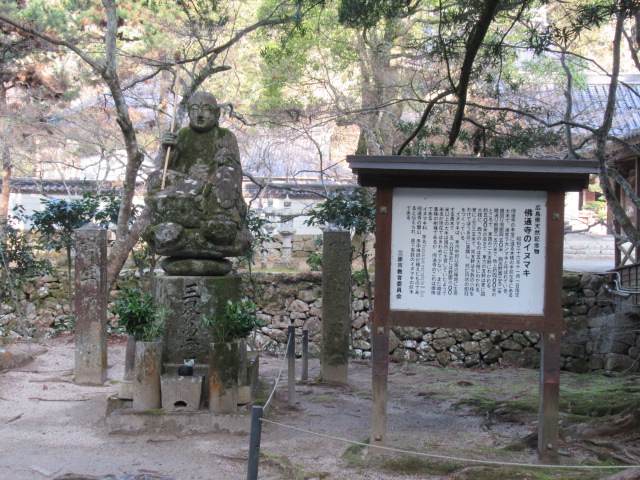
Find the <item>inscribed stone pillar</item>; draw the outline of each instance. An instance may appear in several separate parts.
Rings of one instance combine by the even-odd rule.
[[[103,385],[107,377],[107,231],[99,226],[89,223],[74,232],[76,254],[75,263],[75,307],[76,321],[75,328],[76,332],[75,351],[75,382],[80,384]]]
[[[165,373],[177,373],[177,367],[183,364],[185,360],[195,359],[195,365],[208,365],[210,345],[214,340],[211,329],[205,327],[202,320],[207,316],[224,314],[228,300],[239,301],[242,293],[241,285],[242,279],[238,276],[221,276],[217,277],[201,276],[179,276],[168,275],[156,277],[155,297],[158,304],[166,310],[164,339],[165,343],[163,359]]]
[[[351,245],[349,232],[335,227],[325,229],[323,236],[323,241],[322,324],[322,346],[321,350],[322,376],[323,381],[331,382],[348,383],[348,356],[349,352],[351,283],[350,282],[350,251]]]

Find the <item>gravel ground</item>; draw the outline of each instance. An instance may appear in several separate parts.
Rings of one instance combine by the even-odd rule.
[[[78,480],[133,475],[181,480],[238,480],[246,478],[248,434],[184,435],[169,431],[158,434],[123,435],[107,434],[104,420],[107,397],[116,393],[123,373],[124,340],[115,338],[109,342],[109,382],[101,387],[78,386],[73,383],[74,345],[72,336],[62,336],[37,343],[10,344],[2,348],[15,354],[30,352],[36,359],[0,373],[0,479],[22,480],[72,478]],[[389,379],[389,441],[395,447],[437,454],[486,459],[497,449],[527,436],[535,430],[535,418],[506,421],[475,414],[468,405],[457,405],[460,392],[476,384],[488,391],[507,388],[513,396],[537,388],[537,371],[508,369],[491,372],[474,372],[442,368],[432,365],[390,365]],[[399,461],[384,464],[345,442],[267,423],[263,427],[260,479],[343,479],[362,480],[467,478],[439,472],[440,460],[414,468]],[[351,361],[348,386],[333,386],[311,381],[298,383],[296,389],[298,404],[295,408],[287,408],[286,376],[281,381],[268,420],[329,436],[364,442],[369,436],[371,409],[371,369],[367,361]],[[264,353],[261,357],[261,377],[276,378],[282,359]],[[526,449],[502,460],[538,463],[535,451]],[[451,392],[450,399],[432,393],[432,386],[444,383]],[[310,359],[310,378],[316,378],[320,372],[317,359]]]

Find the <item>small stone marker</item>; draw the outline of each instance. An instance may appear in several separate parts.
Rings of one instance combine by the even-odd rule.
[[[80,384],[97,385],[103,385],[107,378],[107,234],[107,230],[94,224],[89,223],[73,232],[76,245],[75,274],[75,306],[76,322],[75,361],[75,382]]]
[[[350,278],[350,251],[351,245],[349,232],[340,228],[330,227],[325,230],[323,236],[323,270],[322,293],[323,304],[322,323],[322,347],[321,351],[322,381],[348,383],[348,356],[349,352],[351,279]]]

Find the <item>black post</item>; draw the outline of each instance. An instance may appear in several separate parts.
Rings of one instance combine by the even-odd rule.
[[[247,480],[258,480],[258,471],[260,450],[261,434],[263,407],[261,406],[252,406],[252,415],[250,433],[250,439],[247,474]]]
[[[288,407],[294,407],[296,402],[295,397],[295,325],[288,325],[288,346],[287,350],[288,362]]]
[[[302,367],[301,380],[308,381],[308,346],[309,342],[308,329],[303,327],[302,332]]]

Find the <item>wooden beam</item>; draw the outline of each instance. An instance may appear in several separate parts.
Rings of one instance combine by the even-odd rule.
[[[376,232],[376,248],[375,265],[376,269],[375,300],[373,315],[372,348],[372,411],[370,444],[372,453],[381,453],[380,449],[376,451],[375,446],[382,446],[386,444],[387,430],[388,367],[389,359],[389,319],[390,297],[391,241],[392,202],[393,188],[378,188],[377,195]]]
[[[562,267],[564,220],[564,195],[557,193],[549,193],[547,209],[547,239],[544,312],[546,317],[542,335],[539,398],[538,446],[539,457],[545,461],[552,462],[557,461],[558,449],[558,426],[560,371],[560,344],[562,332]]]

